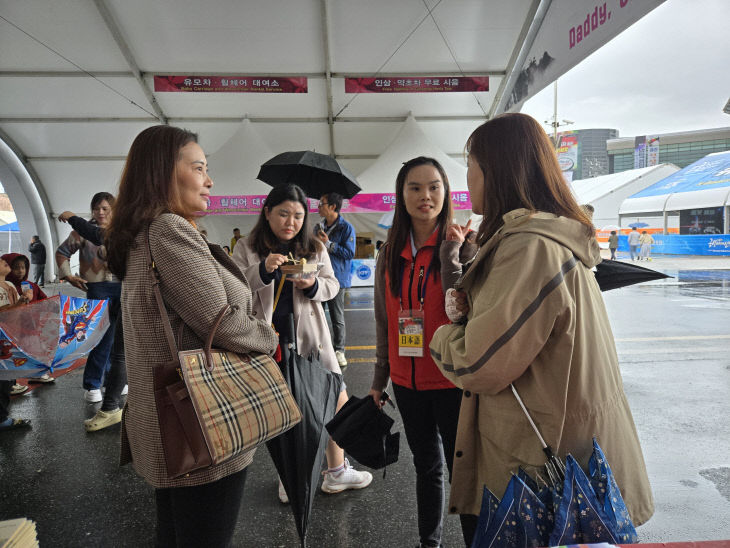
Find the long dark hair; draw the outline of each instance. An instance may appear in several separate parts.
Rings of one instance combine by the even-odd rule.
[[[477,163],[484,176],[483,203],[483,218],[477,237],[479,245],[484,244],[503,224],[502,216],[513,209],[523,208],[534,212],[541,211],[573,219],[585,225],[587,235],[593,234],[595,230],[589,217],[584,210],[576,201],[563,177],[553,146],[544,130],[534,118],[520,113],[508,113],[497,116],[478,127],[468,139],[466,147],[470,160]]]
[[[267,197],[256,224],[248,236],[249,247],[262,258],[273,252],[281,252],[283,245],[272,231],[266,216],[266,210],[270,213],[273,208],[286,201],[300,202],[304,209],[304,216],[301,229],[287,245],[289,251],[297,258],[304,257],[308,259],[314,256],[318,249],[318,241],[311,236],[307,221],[308,217],[308,205],[306,196],[302,189],[295,185],[289,184],[275,187],[271,190]]]
[[[137,136],[131,146],[120,181],[118,196],[114,204],[111,222],[106,232],[107,262],[111,271],[121,279],[125,276],[128,255],[138,233],[153,220],[164,213],[175,213],[192,221],[197,214],[183,203],[176,180],[175,171],[181,148],[192,142],[197,142],[197,135],[184,129],[163,125],[158,125],[146,129]]]
[[[437,219],[439,232],[437,246],[431,261],[430,267],[434,273],[440,273],[440,261],[438,249],[445,238],[446,231],[452,222],[453,212],[448,178],[444,169],[436,159],[420,156],[405,162],[399,171],[396,180],[395,196],[396,200],[393,223],[388,233],[385,249],[385,268],[388,273],[390,281],[389,286],[391,291],[395,296],[399,293],[403,268],[402,251],[408,241],[412,225],[410,216],[405,206],[404,191],[408,174],[414,168],[424,165],[430,165],[437,169],[441,177],[444,188],[444,202]]]

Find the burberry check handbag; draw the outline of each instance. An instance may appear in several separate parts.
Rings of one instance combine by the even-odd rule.
[[[277,364],[270,356],[263,354],[241,354],[211,348],[214,335],[222,319],[230,308],[227,304],[218,314],[202,349],[179,351],[172,330],[159,287],[160,279],[152,257],[147,233],[146,250],[150,277],[172,359],[168,362],[155,367],[153,373],[154,393],[167,473],[170,480],[196,470],[219,464],[236,455],[253,448],[281,434],[301,421],[301,413]]]

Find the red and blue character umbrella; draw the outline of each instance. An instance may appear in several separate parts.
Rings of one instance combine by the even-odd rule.
[[[0,312],[0,380],[41,376],[46,373],[67,367],[86,355],[99,343],[109,325],[108,304],[106,300],[93,300],[63,295],[58,295],[29,305]]]

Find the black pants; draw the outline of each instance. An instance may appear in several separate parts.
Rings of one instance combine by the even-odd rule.
[[[105,378],[105,383],[106,389],[102,403],[101,410],[106,412],[121,408],[122,404],[122,391],[127,382],[126,364],[125,360],[122,317],[119,300],[110,302],[110,307],[116,307],[117,309],[115,313],[116,321],[114,332],[114,338],[109,356],[110,362],[110,366]]]
[[[8,418],[9,414],[9,405],[11,393],[12,386],[15,382],[12,380],[0,380],[0,422],[4,422]]]
[[[445,459],[450,481],[451,476],[462,390],[456,388],[448,389],[417,391],[394,384],[393,388],[399,411],[403,420],[406,437],[413,456],[413,460],[416,470],[416,490],[418,513],[418,528],[421,543],[426,546],[439,546],[443,527],[443,511],[445,499],[443,480],[443,464]]]
[[[238,472],[217,481],[199,486],[156,489],[157,523],[156,548],[181,547],[196,548],[200,547],[213,548],[227,548],[231,541],[240,509],[247,469]]]

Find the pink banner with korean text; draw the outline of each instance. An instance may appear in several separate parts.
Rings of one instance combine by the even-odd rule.
[[[236,196],[210,196],[208,209],[206,215],[258,215],[265,202],[266,195],[238,195]],[[362,213],[385,212],[395,208],[395,193],[361,193],[348,200],[344,199],[341,213]],[[469,191],[451,192],[453,207],[456,210],[471,210]],[[309,211],[313,213],[317,211],[318,200],[308,198]]]
[[[183,92],[248,93],[308,93],[308,81],[306,77],[281,77],[247,76],[234,77],[226,76],[160,76],[154,75],[154,92]]]
[[[412,77],[397,77],[365,78],[345,78],[345,93],[397,93],[430,92],[476,92],[489,90],[489,77],[441,77],[437,76],[416,78]]]

